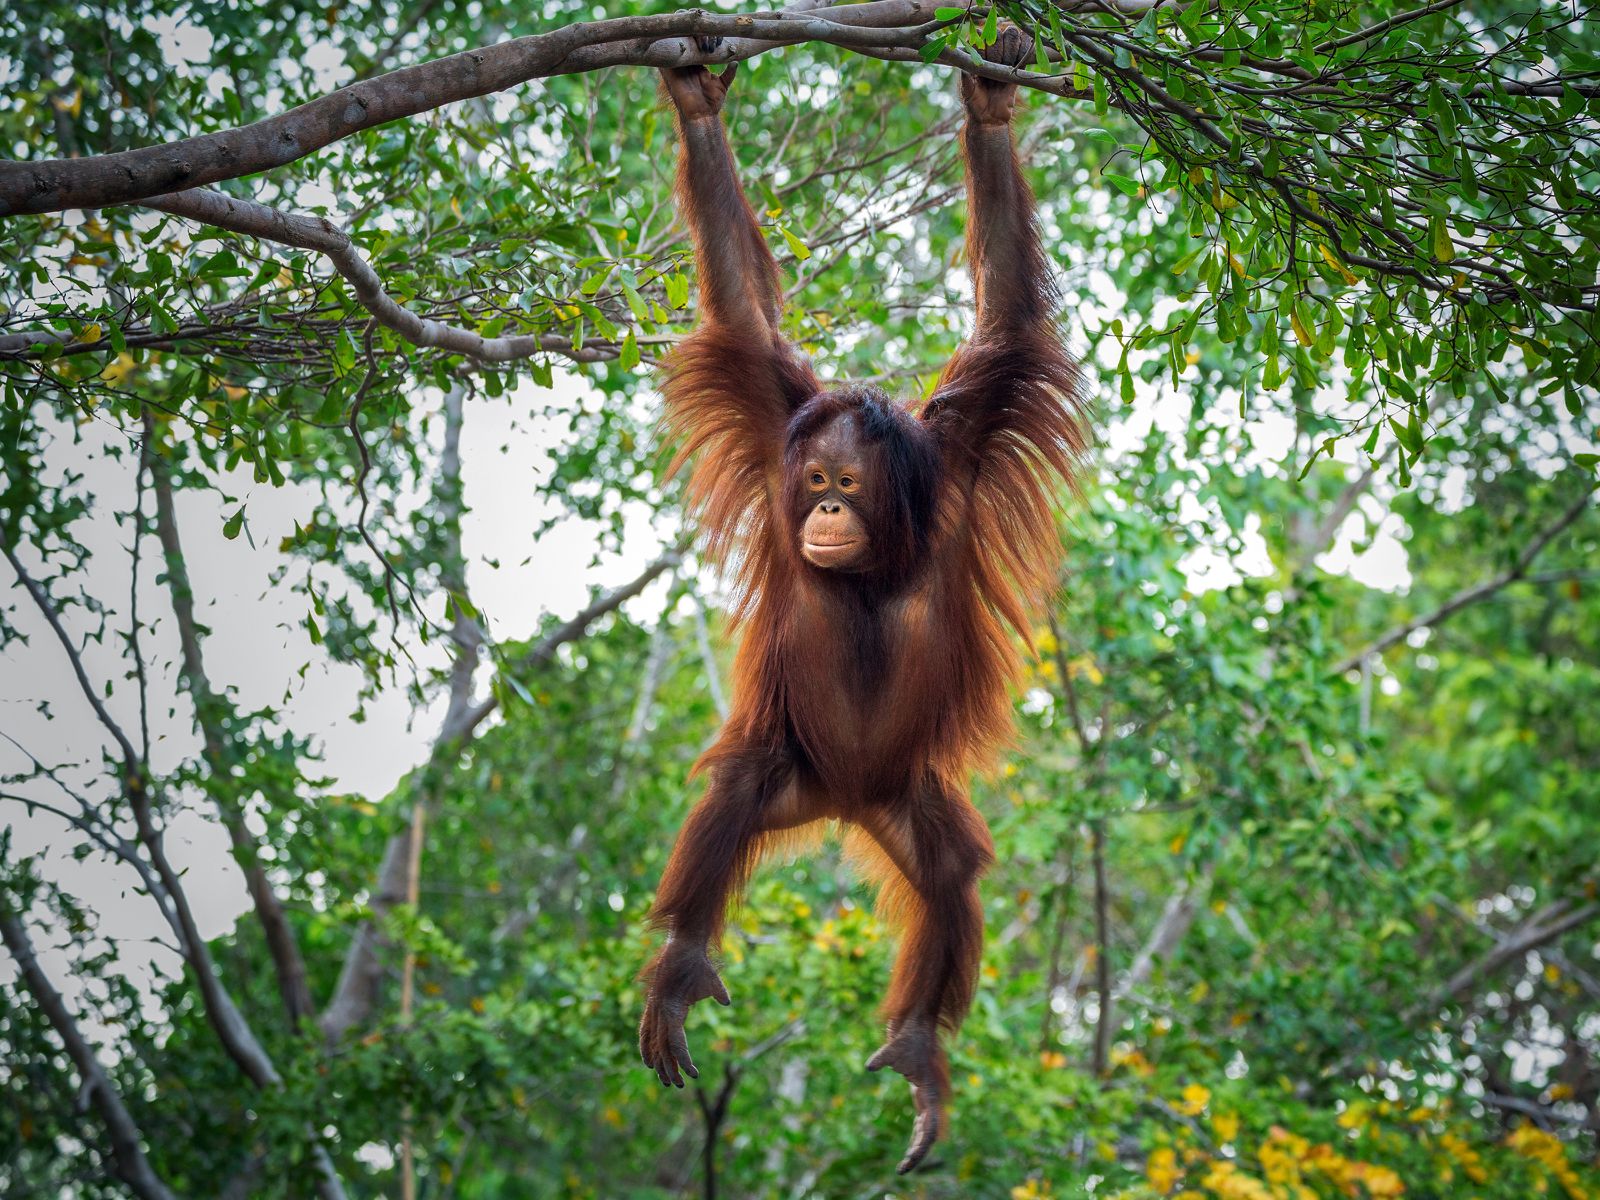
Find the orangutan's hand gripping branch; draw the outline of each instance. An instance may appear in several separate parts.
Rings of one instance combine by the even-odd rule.
[[[736,564],[742,638],[734,669],[732,713],[698,766],[709,786],[683,827],[661,882],[652,917],[669,937],[644,974],[649,991],[639,1037],[642,1057],[666,1085],[697,1075],[683,1031],[687,1008],[705,997],[730,1002],[712,961],[730,896],[740,890],[765,849],[829,818],[847,824],[849,849],[882,888],[880,904],[902,937],[884,1012],[888,1038],[866,1067],[890,1067],[910,1081],[917,1119],[901,1172],[920,1163],[940,1133],[950,1078],[940,1034],[957,1030],[974,996],[984,920],[976,883],[993,856],[988,830],[966,795],[967,778],[1006,739],[1019,660],[1011,639],[1054,580],[1060,551],[1054,512],[1062,481],[1071,482],[1086,445],[1079,374],[1055,326],[1058,302],[1010,131],[1016,86],[963,75],[970,259],[977,296],[977,330],[946,367],[935,393],[918,412],[865,385],[824,386],[780,332],[781,294],[776,265],[740,187],[719,114],[734,74],[694,67],[663,72],[680,131],[677,195],[696,244],[702,321],[670,359],[665,386],[668,422],[693,468],[688,489],[714,559]],[[1008,28],[987,54],[992,61],[1019,64],[1031,53],[1027,35]]]

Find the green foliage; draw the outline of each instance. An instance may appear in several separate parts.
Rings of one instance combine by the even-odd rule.
[[[692,561],[676,573],[664,614],[629,603],[530,668],[523,663],[567,613],[483,652],[476,696],[496,709],[382,796],[351,793],[320,758],[326,732],[288,700],[347,680],[359,717],[408,705],[430,731],[451,700],[453,654],[481,616],[461,521],[478,484],[447,469],[453,395],[468,426],[508,407],[550,444],[550,458],[492,521],[543,535],[581,520],[603,551],[681,532],[648,373],[693,317],[692,264],[669,210],[671,131],[645,70],[570,76],[372,131],[229,191],[336,221],[404,306],[484,335],[544,338],[532,359],[485,366],[397,339],[320,258],[129,208],[0,224],[0,324],[64,339],[0,362],[0,546],[29,572],[87,670],[83,691],[27,588],[0,600],[5,708],[72,730],[59,761],[0,745],[0,911],[26,913],[32,938],[131,1114],[153,1168],[179,1195],[217,1195],[244,1174],[260,1197],[312,1195],[326,1154],[352,1197],[394,1195],[408,1134],[423,1197],[663,1197],[703,1192],[708,1139],[724,1196],[1258,1198],[1596,1196],[1600,1042],[1595,772],[1600,763],[1600,605],[1595,592],[1596,45],[1589,13],[1528,0],[1447,6],[1352,40],[1402,7],[1228,1],[1114,16],[1031,3],[941,7],[918,64],[799,44],[746,63],[728,110],[743,176],[792,295],[786,330],[834,373],[921,393],[967,321],[951,65],[994,39],[1002,15],[1037,32],[1033,70],[1066,95],[1031,94],[1022,130],[1074,337],[1085,344],[1106,444],[1064,521],[1065,587],[1038,625],[1012,753],[975,791],[1000,851],[984,891],[989,934],[977,1007],[956,1045],[952,1129],[926,1173],[892,1180],[911,1110],[901,1082],[865,1073],[894,942],[834,844],[763,871],[729,930],[724,974],[736,1004],[691,1015],[699,1087],[663,1093],[633,1049],[652,889],[697,785],[687,779],[718,720],[709,677],[730,647],[714,626],[708,662],[695,616],[710,584]],[[99,10],[24,3],[0,35],[0,139],[19,158],[102,152],[230,126],[314,97],[347,78],[533,30],[525,5],[431,0],[409,7],[154,3]],[[288,1019],[268,938],[249,911],[207,944],[221,979],[284,1082],[249,1085],[176,953],[154,897],[126,766],[84,701],[102,698],[143,757],[168,844],[244,823],[236,865],[265,869],[322,1007],[368,917],[383,940],[376,1007],[332,1043]],[[34,996],[9,975],[0,986],[0,1191],[119,1196],[104,1122]],[[190,563],[224,546],[264,552],[248,590],[286,595],[308,650],[279,664],[283,700],[234,693],[229,652],[197,595],[204,688],[189,675],[154,495],[170,488]],[[417,903],[374,893],[379,864],[420,800],[427,808]],[[267,497],[307,501],[280,544],[265,544]],[[177,21],[211,38],[193,68],[161,43]],[[84,871],[128,883],[114,905],[83,902]],[[593,18],[593,5],[544,5],[539,28]],[[403,1012],[397,982],[410,956],[417,1000]],[[122,909],[148,913],[148,935],[128,938]],[[727,1117],[709,1131],[707,1110],[728,1084]]]

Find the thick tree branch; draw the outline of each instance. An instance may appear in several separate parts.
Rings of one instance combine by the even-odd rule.
[[[61,1040],[78,1071],[86,1095],[106,1127],[115,1175],[141,1200],[175,1200],[174,1194],[154,1172],[144,1153],[141,1133],[65,1002],[41,968],[21,916],[8,908],[0,911],[0,938],[14,959],[24,986]]]
[[[1491,596],[1508,585],[1525,577],[1531,564],[1548,545],[1579,518],[1588,507],[1593,494],[1592,488],[1578,498],[1550,525],[1536,535],[1508,569],[1481,583],[1459,591],[1439,607],[1393,628],[1335,666],[1334,673],[1341,674],[1360,665],[1363,660],[1383,652],[1404,639],[1416,630],[1438,625],[1459,611]]]
[[[757,14],[715,14],[697,10],[587,22],[472,50],[363,80],[287,112],[242,127],[118,153],[79,158],[0,163],[0,217],[139,202],[162,193],[190,189],[283,166],[356,133],[453,103],[484,96],[537,78],[588,71],[611,65],[673,66],[744,59],[773,48],[803,42],[822,42],[881,57],[914,60],[927,35],[938,26],[935,0],[877,0],[873,3]],[[1032,86],[1059,91],[1068,86],[1058,79],[995,68],[966,55],[948,61],[992,77],[1025,79]],[[1162,0],[1058,0],[1062,11],[1114,10],[1137,12],[1156,6]],[[712,34],[726,39],[714,54],[702,54],[689,38]]]
[[[195,187],[280,167],[357,132],[464,100],[484,96],[540,77],[571,72],[562,64],[579,49],[605,43],[627,43],[639,65],[674,65],[701,57],[683,40],[662,45],[661,40],[711,35],[781,44],[813,39],[844,45],[882,42],[882,34],[803,15],[722,15],[694,11],[618,18],[585,23],[464,52],[355,83],[285,113],[239,128],[154,146],[95,157],[0,164],[0,216],[127,203],[170,191]]]

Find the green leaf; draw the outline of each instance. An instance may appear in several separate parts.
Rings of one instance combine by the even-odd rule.
[[[794,256],[801,261],[811,258],[811,252],[805,244],[784,225],[779,225],[778,230]]]
[[[244,510],[241,506],[225,523],[223,527],[223,536],[229,540],[235,540],[240,534],[244,517]]]
[[[1433,256],[1441,263],[1447,263],[1453,260],[1455,256],[1454,248],[1445,217],[1436,213],[1430,219],[1430,224]]]
[[[630,309],[635,319],[643,323],[648,323],[651,318],[650,309],[636,289],[624,281],[621,286]]]
[[[1388,418],[1387,422],[1402,447],[1413,460],[1420,455],[1423,447],[1419,429],[1411,420],[1403,425],[1393,418]]]
[[[1110,183],[1125,195],[1136,198],[1140,196],[1143,186],[1138,180],[1132,178],[1107,171],[1103,171],[1100,177]]]
[[[349,373],[355,364],[358,348],[351,332],[348,328],[341,331],[339,336],[335,338],[333,347],[335,364],[341,376]]]
[[[1455,117],[1453,108],[1436,80],[1429,87],[1427,101],[1429,110],[1441,139],[1447,145],[1455,144],[1457,137]]]

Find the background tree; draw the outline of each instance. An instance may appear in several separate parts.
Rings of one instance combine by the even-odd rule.
[[[705,1013],[700,1088],[663,1099],[632,1053],[648,890],[686,803],[685,770],[716,726],[723,638],[660,466],[648,369],[689,323],[687,252],[669,204],[670,135],[648,66],[694,60],[687,34],[724,34],[717,58],[748,60],[731,113],[735,148],[790,287],[790,334],[841,373],[917,395],[964,322],[953,76],[1005,16],[1036,33],[1024,136],[1074,335],[1098,375],[1103,457],[1066,521],[1067,587],[1040,624],[1017,750],[981,795],[1001,856],[985,891],[991,936],[978,1008],[955,1052],[963,1093],[940,1161],[906,1186],[922,1196],[1600,1195],[1600,922],[1595,471],[1598,43],[1591,13],[1537,0],[1452,0],[1415,7],[1287,3],[939,6],[903,0],[752,15],[558,4],[541,9],[423,0],[407,9],[174,3],[20,6],[0,36],[0,458],[0,545],[12,584],[2,604],[0,931],[15,968],[0,987],[1,1182],[7,1195],[864,1195],[883,1189],[900,1142],[898,1090],[861,1072],[890,955],[867,898],[833,853],[764,872],[730,933],[735,1020]],[[595,587],[534,621],[495,604],[508,546],[532,526],[541,587],[576,557]],[[351,707],[374,726],[417,718],[391,793],[350,787]],[[539,470],[517,481],[471,438],[486,428],[537,429]],[[285,629],[236,624],[235,602]]]

